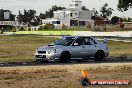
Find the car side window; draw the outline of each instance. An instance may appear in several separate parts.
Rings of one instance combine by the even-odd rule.
[[[93,39],[89,38],[85,38],[84,43],[84,45],[91,45],[95,44],[95,41]]]
[[[95,41],[92,39],[90,39],[90,43],[91,45],[95,44]]]
[[[91,45],[90,42],[90,38],[85,38],[84,43],[84,45]]]
[[[84,39],[85,38],[77,38],[75,42],[73,43],[78,43],[78,47],[79,46],[83,45]]]

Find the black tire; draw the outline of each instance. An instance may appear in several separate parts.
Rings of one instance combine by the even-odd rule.
[[[83,58],[84,61],[90,60],[92,58],[88,57]]]
[[[68,63],[71,57],[70,53],[68,52],[63,52],[60,57],[60,63]]]
[[[40,60],[41,63],[48,63],[50,61],[46,60]]]
[[[36,63],[40,63],[40,60],[37,59],[33,62]]]
[[[95,61],[102,61],[103,60],[105,56],[104,51],[98,51],[95,55]]]
[[[84,62],[84,60],[82,59],[79,59],[75,61],[79,62]]]

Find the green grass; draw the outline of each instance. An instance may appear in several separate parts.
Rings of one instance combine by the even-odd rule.
[[[43,35],[74,35],[74,31],[61,31],[63,30],[57,31],[52,30],[48,31],[25,31],[11,32],[4,32],[4,34],[14,35],[19,34],[19,35],[24,34],[28,34],[32,35],[30,34]]]
[[[43,31],[92,31],[92,29],[84,27],[70,27],[72,28],[62,29],[43,29]]]
[[[34,55],[35,49],[39,47],[44,45],[49,44],[58,38],[53,37],[49,37],[34,35],[14,35],[6,36],[2,35],[4,36],[0,36],[0,63],[1,61],[4,62],[15,62],[13,61],[18,62],[29,61],[33,61],[34,59]],[[108,44],[110,51],[110,56],[132,56],[132,52],[131,51],[132,47],[132,43],[118,42],[113,41],[109,41]]]
[[[65,29],[49,29],[37,30],[40,31],[95,31],[108,32],[121,31],[132,31],[132,28],[118,28],[120,27],[116,28],[111,28],[113,27],[109,28],[105,28],[107,29],[105,31],[103,27],[102,28],[100,27],[102,29],[98,29],[97,27],[97,30],[90,28],[88,28],[84,26],[85,27],[73,27]]]
[[[95,30],[91,28],[87,28],[86,26],[77,27],[76,25],[76,27],[72,27],[64,29],[48,29],[38,30],[41,31],[93,31]],[[106,31],[104,30],[104,26],[100,27],[102,26],[99,27],[102,28],[96,31],[98,31],[107,32],[120,31],[132,31],[132,28],[122,28],[116,27],[118,28],[111,26],[110,28],[106,28]]]
[[[104,28],[99,29],[95,30],[91,28],[81,27],[70,27],[72,28],[62,29],[49,29],[37,30],[40,31],[95,31],[108,32],[121,31],[132,31],[132,28],[106,28],[106,30],[104,30]]]
[[[116,41],[109,41],[108,44],[110,52],[110,56],[115,56],[119,57],[126,56],[132,56],[132,51],[131,53],[132,46],[132,42],[128,42]]]
[[[119,31],[132,31],[132,28],[106,28],[106,32],[110,32]],[[104,30],[103,29],[103,31],[104,31]]]
[[[32,54],[36,51],[34,50],[39,47],[50,43],[54,41],[57,38],[49,37],[51,38],[47,37],[39,36],[35,35],[37,36],[29,35],[18,35],[16,36],[0,36],[0,61],[5,61],[3,62],[10,61],[8,62],[19,61],[17,62],[26,61],[30,61],[34,60],[34,54]]]

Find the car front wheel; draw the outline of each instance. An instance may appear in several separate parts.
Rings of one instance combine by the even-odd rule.
[[[63,63],[68,63],[71,57],[70,53],[68,52],[63,52],[60,57],[60,62]]]

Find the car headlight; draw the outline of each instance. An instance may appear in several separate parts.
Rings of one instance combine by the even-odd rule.
[[[38,50],[39,49],[36,49],[36,53]]]
[[[48,54],[55,53],[56,53],[56,49],[52,49],[48,51]]]

